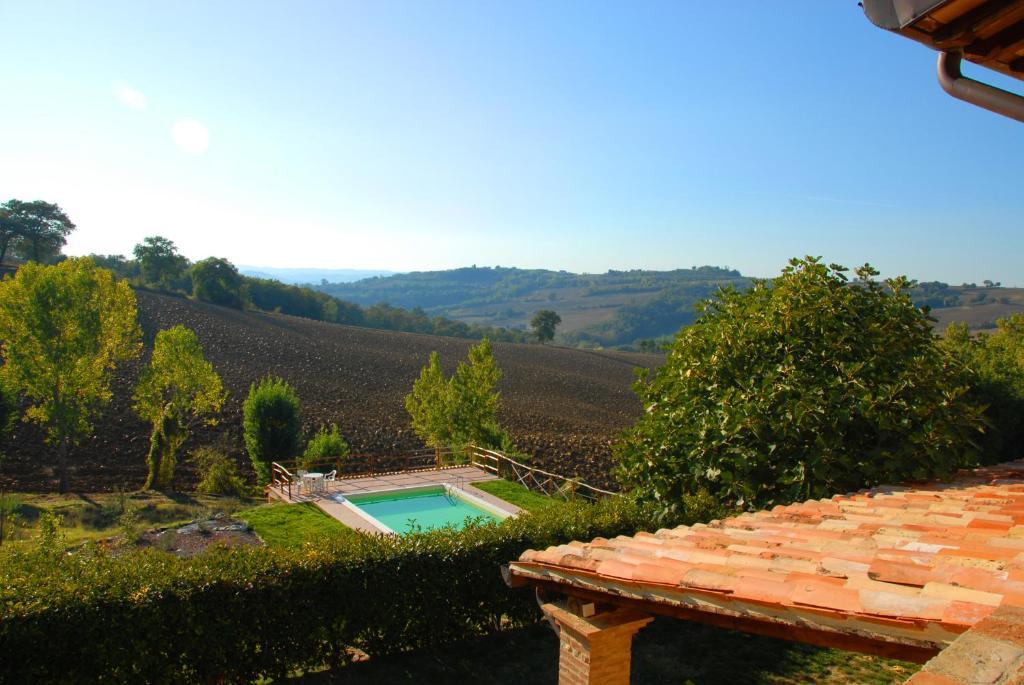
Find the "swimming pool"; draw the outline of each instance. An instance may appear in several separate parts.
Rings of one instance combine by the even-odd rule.
[[[466,492],[448,485],[442,485],[401,489],[375,493],[333,496],[335,500],[347,506],[385,532],[402,534],[417,529],[425,530],[451,526],[461,530],[468,519],[481,519],[485,521],[500,521],[509,514]]]

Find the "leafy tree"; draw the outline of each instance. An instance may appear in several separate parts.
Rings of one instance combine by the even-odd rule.
[[[175,279],[180,277],[189,264],[188,259],[178,253],[177,249],[173,242],[160,236],[152,236],[144,239],[143,243],[135,245],[133,252],[134,256],[138,263],[145,282],[168,288]]]
[[[876,283],[877,272],[867,265],[857,270],[858,282],[849,284],[843,267],[795,258],[776,280],[757,281],[747,293],[727,288],[702,306],[698,322],[679,332],[665,364],[648,383],[644,375],[635,387],[647,411],[616,448],[617,472],[624,485],[672,510],[685,494],[704,488],[724,503],[751,506],[821,497],[879,483],[948,476],[975,456],[974,440],[983,424],[979,407],[967,399],[954,362],[934,343],[928,315],[914,306],[908,293],[910,282],[902,277]]]
[[[985,407],[985,414],[991,427],[980,441],[983,461],[993,463],[1020,458],[1020,447],[1024,442],[1024,313],[996,320],[997,332],[971,337],[966,324],[955,324],[947,328],[941,343],[962,365],[964,374],[962,381],[970,387],[969,397]]]
[[[89,256],[98,267],[110,270],[117,276],[123,278],[136,278],[139,274],[139,268],[138,263],[134,260],[129,260],[123,255],[114,255],[90,254]]]
[[[469,350],[468,363],[460,363],[455,374],[449,382],[449,405],[455,445],[474,444],[485,447],[496,447],[501,443],[502,432],[498,425],[497,414],[500,397],[496,387],[502,375],[494,359],[490,341],[486,338]]]
[[[561,323],[561,318],[557,313],[552,310],[545,309],[537,311],[532,319],[530,324],[537,338],[541,343],[548,342],[554,339],[556,327]]]
[[[486,338],[469,350],[468,363],[461,361],[454,377],[446,381],[441,368],[437,352],[432,352],[428,363],[405,400],[406,408],[412,419],[413,429],[427,445],[438,449],[447,446],[460,447],[469,444],[492,447],[499,446],[505,436],[497,421],[497,412],[500,398],[496,386],[502,375],[494,360],[490,342]]]
[[[10,248],[22,235],[22,228],[20,223],[15,219],[7,205],[10,203],[6,203],[0,206],[0,264],[2,264]]]
[[[137,357],[141,346],[134,293],[125,281],[116,282],[110,272],[99,268],[88,258],[72,258],[54,266],[24,264],[13,277],[0,281],[0,336],[5,363],[0,375],[31,402],[25,418],[46,426],[48,441],[58,447],[59,491],[67,491],[67,458],[71,444],[92,431],[91,421],[98,410],[109,402],[111,376],[116,364]]]
[[[347,457],[350,452],[349,446],[341,434],[337,425],[333,423],[329,426],[321,426],[320,430],[308,441],[307,446],[300,460],[300,464],[307,468],[333,460],[339,462]]]
[[[204,355],[202,347],[195,333],[186,327],[180,325],[157,332],[150,364],[143,370],[133,398],[135,408],[140,417],[153,425],[148,459],[149,471],[144,488],[172,490],[178,450],[188,437],[190,421],[204,415],[219,412],[226,397],[220,378]],[[216,417],[207,421],[216,424]]]
[[[58,205],[39,200],[28,202],[13,199],[2,205],[7,215],[7,221],[16,224],[19,237],[14,244],[15,251],[24,259],[39,262],[45,261],[59,254],[61,249],[66,243],[66,238],[76,227]]]
[[[267,377],[251,385],[249,394],[243,405],[243,432],[245,444],[260,484],[269,483],[271,475],[271,462],[291,458],[298,453],[301,434],[300,400],[286,381],[278,378]]]
[[[191,274],[193,289],[193,296],[199,300],[216,304],[240,309],[244,307],[246,299],[243,284],[243,278],[239,273],[235,266],[225,259],[210,257],[195,264],[191,269]]]
[[[441,369],[438,352],[434,351],[430,355],[428,363],[421,371],[419,379],[414,382],[412,391],[405,399],[405,406],[411,418],[414,431],[428,446],[437,449],[453,444],[453,429],[450,417],[448,384]]]

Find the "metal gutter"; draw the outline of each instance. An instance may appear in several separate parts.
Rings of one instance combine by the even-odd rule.
[[[962,56],[959,52],[939,52],[937,64],[937,74],[940,85],[951,96],[977,106],[1024,123],[1024,96],[1001,89],[964,76],[961,70]]]
[[[861,4],[866,15],[875,25],[888,30],[896,31],[907,27],[940,6],[946,3],[950,0],[862,0]]]

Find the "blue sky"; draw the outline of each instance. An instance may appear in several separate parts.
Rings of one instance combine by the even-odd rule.
[[[727,265],[753,275],[774,275],[792,255],[815,254],[852,266],[869,260],[886,273],[953,282],[991,280],[1024,286],[1024,126],[946,97],[935,82],[933,51],[871,26],[854,0],[702,2],[278,2],[70,3],[9,0],[0,5],[4,57],[0,62],[0,196],[58,202],[78,225],[67,252],[126,253],[147,234],[168,236],[192,259],[217,254],[237,263],[283,267],[430,269],[478,264],[563,269],[575,271]],[[1000,85],[1022,85],[985,74]]]

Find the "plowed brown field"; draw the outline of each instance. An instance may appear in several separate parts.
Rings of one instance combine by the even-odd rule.
[[[464,358],[472,341],[341,326],[275,314],[245,312],[139,291],[139,318],[147,348],[141,359],[120,371],[114,385],[114,398],[97,423],[95,433],[72,451],[71,487],[78,491],[101,491],[119,486],[140,487],[144,479],[149,430],[130,409],[130,393],[157,330],[181,323],[197,332],[206,353],[230,393],[218,427],[197,426],[183,451],[208,443],[226,450],[249,473],[241,435],[241,405],[252,382],[269,373],[283,377],[295,388],[301,400],[307,435],[324,422],[337,422],[356,453],[390,454],[423,446],[411,430],[403,401],[432,350],[437,350],[448,373]],[[495,344],[495,358],[505,374],[500,386],[502,406],[499,418],[519,449],[532,455],[534,465],[599,484],[609,484],[610,441],[636,419],[641,407],[630,387],[635,367],[659,365],[660,356],[575,350],[535,345]],[[55,488],[55,452],[44,443],[42,431],[32,425],[18,424],[0,466],[0,483],[21,490],[49,490]],[[179,486],[186,489],[194,483],[194,474],[186,463],[179,470]]]

